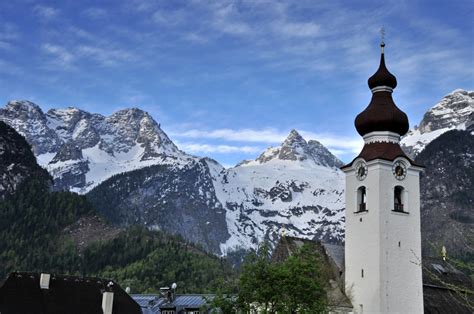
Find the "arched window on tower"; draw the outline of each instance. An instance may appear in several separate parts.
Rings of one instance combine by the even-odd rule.
[[[404,205],[405,193],[404,188],[400,186],[395,186],[394,191],[394,211],[400,212],[404,212]]]
[[[367,197],[366,192],[366,187],[364,186],[362,186],[358,188],[357,193],[357,212],[367,211],[366,201]]]

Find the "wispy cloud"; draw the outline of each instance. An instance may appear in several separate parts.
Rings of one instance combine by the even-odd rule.
[[[10,23],[2,23],[4,24],[0,24],[0,49],[7,50],[11,50],[15,47],[14,46],[13,42],[17,40],[20,36],[16,26]]]
[[[189,138],[193,138],[220,139],[230,141],[250,142],[263,143],[279,143],[283,141],[289,133],[280,132],[274,129],[263,129],[259,130],[251,129],[241,129],[237,130],[231,129],[219,129],[207,131],[195,129],[192,129],[181,132],[170,132],[170,135],[178,137]]]
[[[92,59],[96,61],[100,64],[106,66],[111,66],[116,65],[122,62],[134,60],[134,56],[130,52],[125,50],[112,48],[110,47],[104,48],[97,46],[86,45],[82,45],[77,48],[77,55],[81,57],[88,58]]]
[[[95,7],[91,7],[86,9],[82,12],[82,15],[93,19],[102,19],[108,16],[108,14],[106,10],[101,8]]]
[[[291,37],[316,37],[321,34],[321,26],[313,22],[290,22],[282,21],[273,25],[275,31],[280,34]]]
[[[67,67],[72,67],[74,63],[82,59],[87,59],[92,60],[103,66],[115,66],[128,61],[134,60],[134,55],[126,50],[119,49],[115,49],[111,47],[103,48],[98,46],[88,45],[80,45],[72,50],[63,46],[49,43],[41,45],[42,50],[53,57],[52,63]]]
[[[40,5],[36,5],[33,9],[34,13],[38,15],[41,19],[46,20],[50,20],[58,16],[60,12],[59,9],[54,8],[49,6]]]
[[[75,59],[75,56],[71,53],[67,51],[64,47],[57,45],[46,43],[41,46],[42,50],[53,57],[53,61],[52,62],[58,65],[66,67],[70,67]]]
[[[236,130],[230,129],[219,129],[206,131],[202,130],[192,129],[181,132],[168,132],[171,136],[179,139],[184,138],[198,139],[202,141],[207,139],[218,140],[233,142],[237,142],[262,143],[267,145],[273,145],[282,143],[288,135],[289,131],[284,132],[273,129],[240,129]],[[318,134],[313,132],[303,131],[298,132],[307,140],[317,140],[335,153],[338,154],[356,153],[360,151],[363,145],[363,140],[359,137],[345,137],[328,134]],[[257,147],[240,146],[245,147],[246,151],[242,149],[241,151],[249,152],[256,151]],[[203,149],[208,144],[204,144]],[[200,146],[194,146],[197,148]]]
[[[223,154],[232,153],[246,153],[244,154],[253,153],[258,153],[262,151],[262,147],[250,146],[223,145],[205,144],[201,143],[185,142],[179,142],[178,140],[177,144],[179,148],[187,152],[197,154],[219,153]]]

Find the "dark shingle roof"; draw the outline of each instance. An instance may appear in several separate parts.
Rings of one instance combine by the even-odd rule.
[[[102,314],[102,292],[107,291],[114,292],[113,307],[113,314],[126,314],[141,313],[139,305],[116,283],[111,280],[98,278],[57,275],[52,274],[50,280],[49,289],[40,289],[40,273],[15,272],[10,274],[8,278],[0,288],[0,313],[35,313],[39,314],[46,313],[79,313]]]
[[[434,258],[426,257],[422,259],[423,267],[423,289],[425,313],[474,313],[474,303],[473,284],[471,279],[466,275],[460,271],[451,263],[447,259],[446,261],[441,258]]]

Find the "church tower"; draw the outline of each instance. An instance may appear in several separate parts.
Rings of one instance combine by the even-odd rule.
[[[409,126],[407,115],[396,106],[392,98],[392,93],[397,85],[396,77],[390,73],[385,64],[384,45],[382,41],[380,65],[376,73],[367,81],[373,96],[370,103],[355,119],[355,127],[364,140],[364,147],[358,156],[350,163],[341,168],[346,174],[346,191],[345,274],[346,293],[351,299],[356,313],[423,313],[423,302],[421,256],[420,209],[420,174],[424,169],[405,155],[400,146],[400,137],[407,133]]]

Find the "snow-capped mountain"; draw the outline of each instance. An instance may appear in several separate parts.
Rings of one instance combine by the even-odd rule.
[[[85,193],[113,175],[156,164],[168,164],[180,167],[190,162],[190,157],[179,150],[147,112],[134,108],[121,110],[107,117],[97,114],[92,114],[76,108],[52,109],[45,114],[38,105],[25,101],[10,101],[4,109],[0,109],[0,119],[16,129],[22,135],[26,138],[31,145],[40,165],[47,169],[54,178],[56,188],[70,190],[81,193]]]
[[[316,237],[335,242],[343,241],[344,217],[343,190],[343,177],[338,168],[342,163],[317,141],[306,142],[294,129],[281,146],[268,149],[255,160],[242,162],[234,168],[226,169],[214,160],[188,155],[177,148],[148,113],[137,109],[123,109],[107,117],[97,114],[92,114],[76,108],[52,109],[45,114],[39,106],[27,101],[11,101],[0,112],[0,119],[14,127],[32,146],[39,163],[48,170],[54,178],[56,188],[84,193],[109,220],[121,225],[142,224],[152,228],[180,234],[188,240],[202,244],[207,250],[217,253],[225,253],[234,249],[254,247],[265,238],[275,240],[284,232],[289,235],[310,238]]]
[[[226,207],[226,218],[230,238],[220,246],[223,252],[238,247],[253,247],[265,238],[277,240],[283,232],[288,235],[309,238],[317,238],[332,242],[342,242],[344,233],[344,176],[337,167],[343,163],[317,141],[306,141],[293,129],[281,146],[268,149],[254,161],[245,161],[234,167],[220,172],[213,169],[214,184],[218,199]]]
[[[423,118],[418,126],[408,132],[401,142],[403,148],[410,156],[415,156],[419,153],[432,141],[447,131],[455,129],[464,130],[474,123],[474,91],[469,91],[458,89],[447,95],[438,103],[426,112]]]

